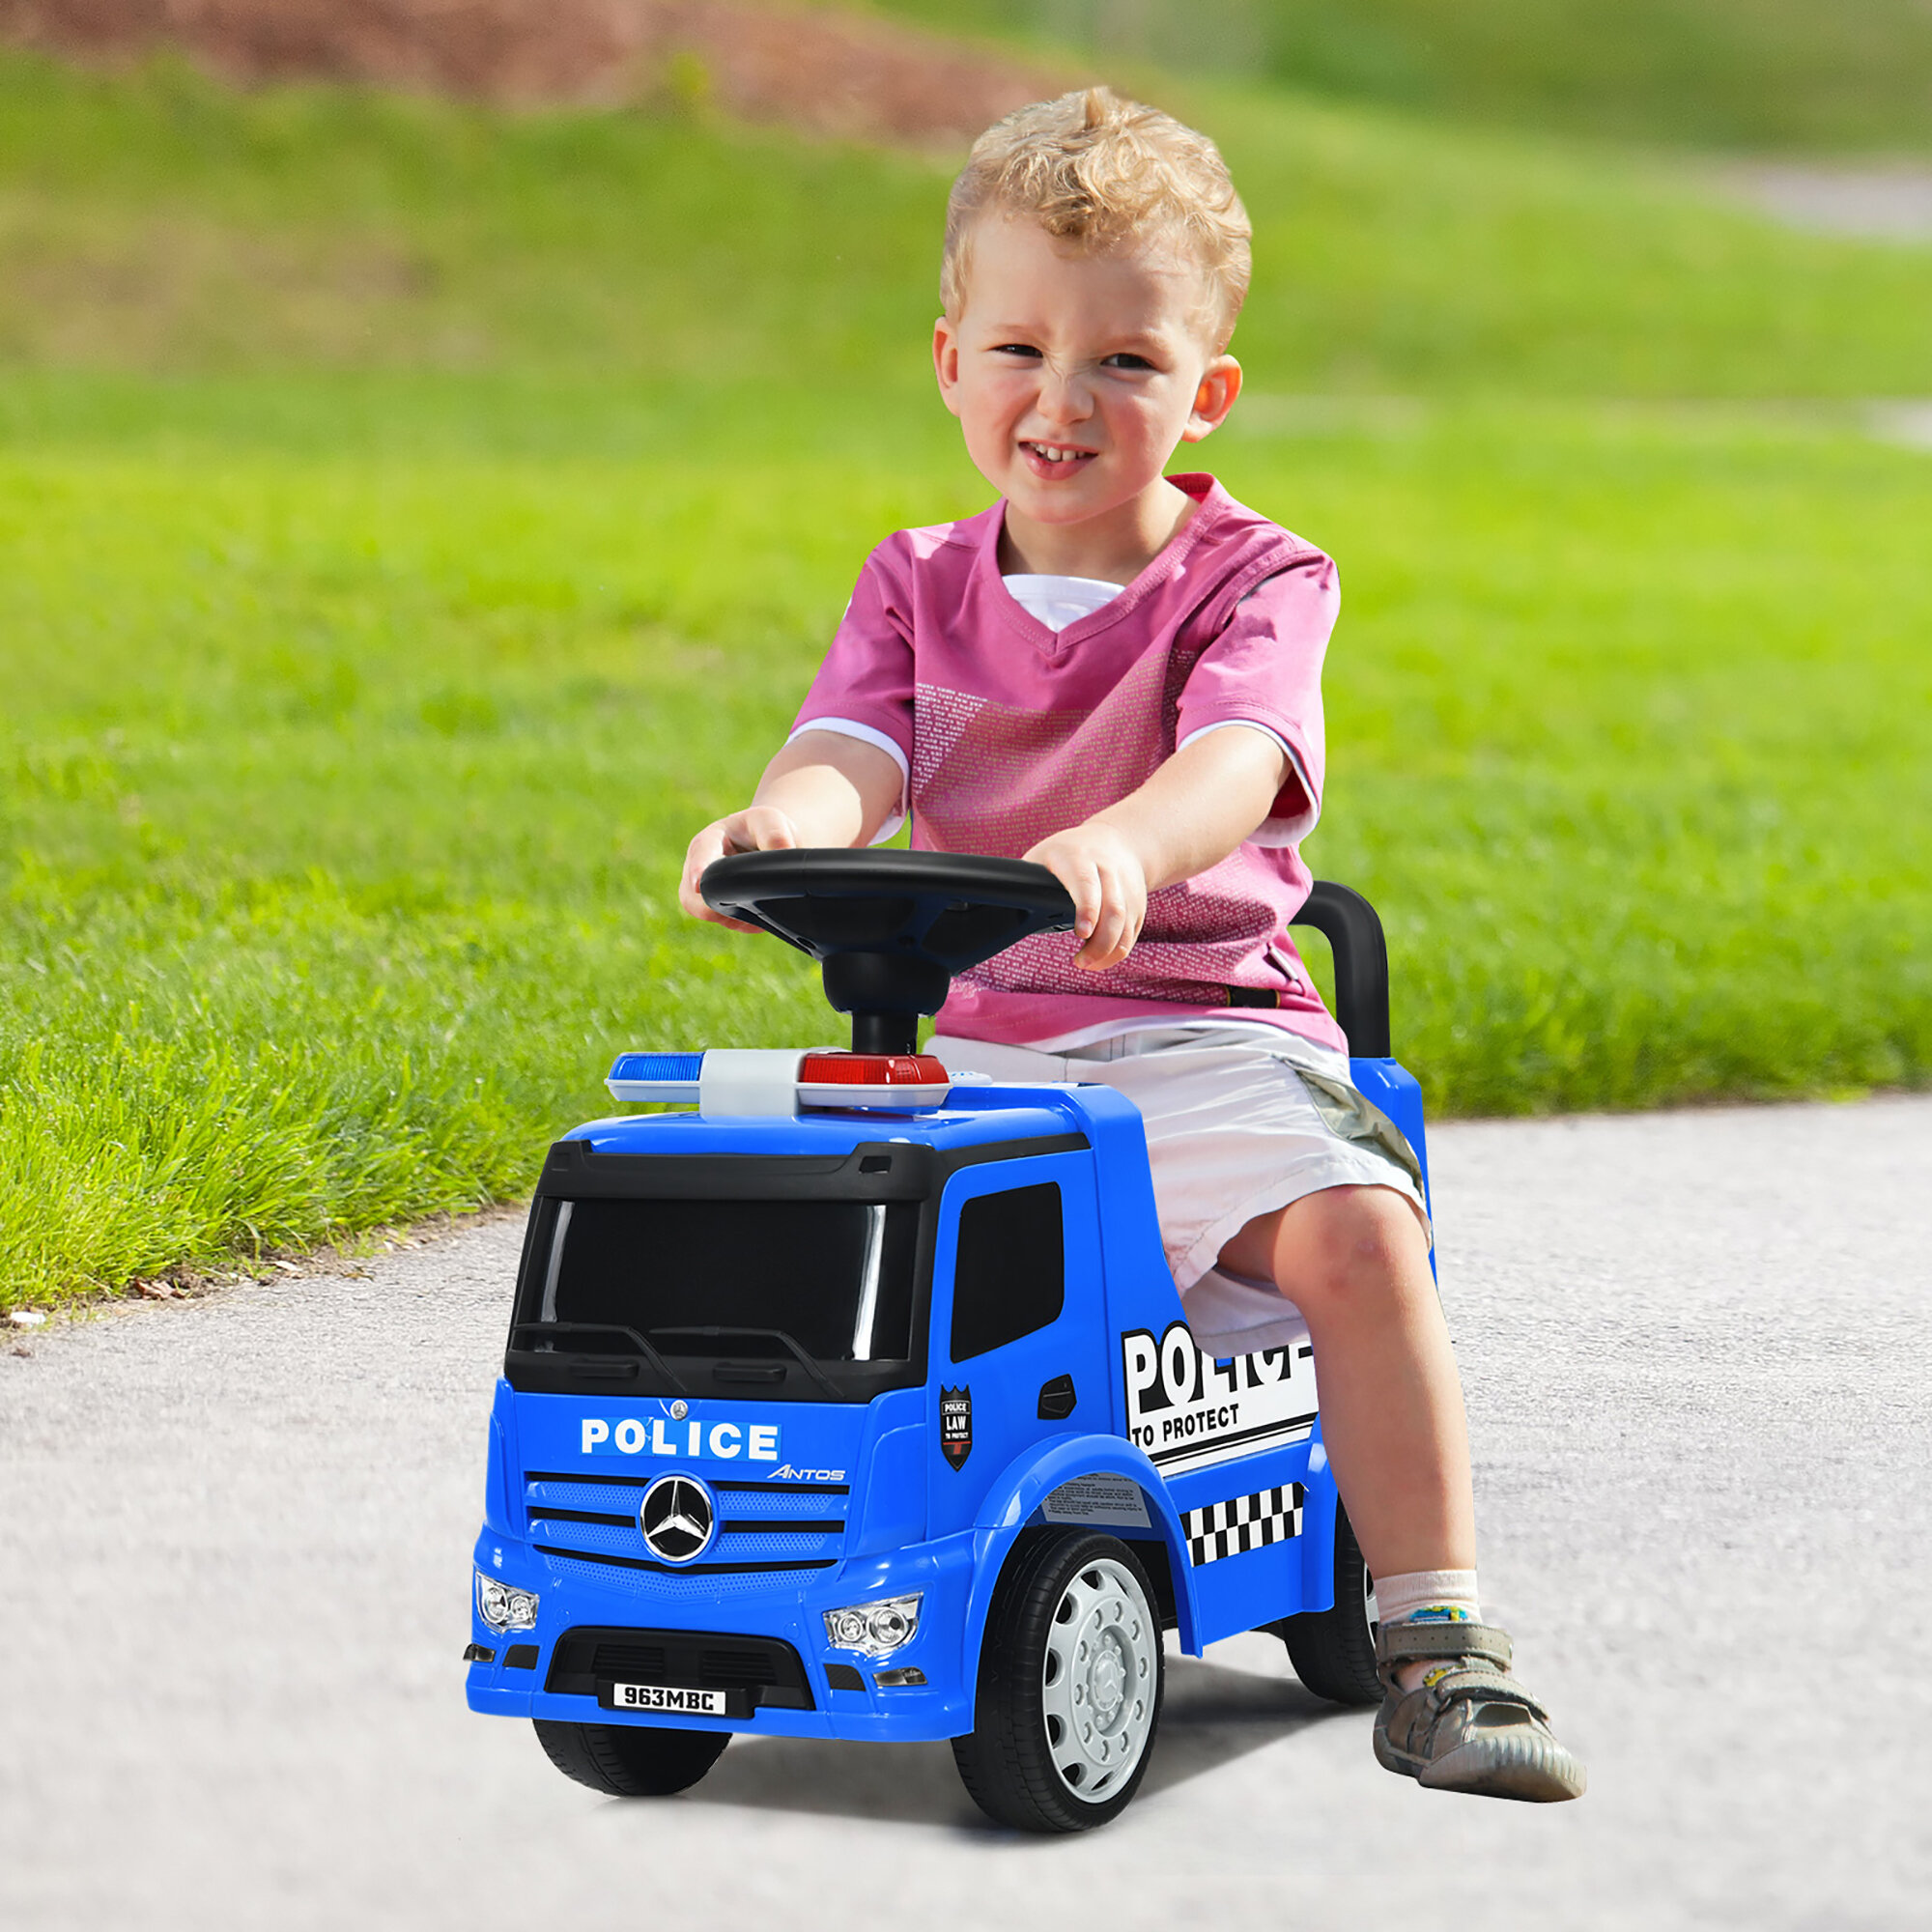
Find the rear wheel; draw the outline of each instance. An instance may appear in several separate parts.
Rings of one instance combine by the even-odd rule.
[[[731,1733],[532,1720],[539,1742],[554,1766],[572,1779],[604,1794],[624,1797],[666,1796],[699,1782],[729,1743]]]
[[[1277,1625],[1295,1673],[1307,1690],[1327,1700],[1351,1707],[1378,1703],[1384,1692],[1376,1672],[1377,1611],[1373,1578],[1365,1563],[1346,1513],[1338,1499],[1335,1518],[1333,1607],[1285,1618]]]
[[[975,1731],[952,1741],[955,1760],[968,1792],[990,1818],[1020,1830],[1068,1833],[1106,1823],[1126,1806],[1146,1771],[1156,1730],[1164,1682],[1161,1627],[1146,1574],[1124,1542],[1101,1534],[1056,1529],[1022,1543],[1001,1578],[982,1640]]]

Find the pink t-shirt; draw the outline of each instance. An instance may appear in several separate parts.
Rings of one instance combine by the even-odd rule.
[[[874,550],[794,727],[847,728],[894,753],[905,767],[915,849],[1013,856],[1132,793],[1188,738],[1229,723],[1260,724],[1289,748],[1293,768],[1266,824],[1219,865],[1151,895],[1141,938],[1126,960],[1097,975],[1074,966],[1071,933],[1037,934],[955,980],[936,1024],[942,1033],[1018,1045],[1098,1037],[1133,1025],[1230,1015],[1230,987],[1273,993],[1277,1006],[1236,1009],[1239,1019],[1273,1023],[1332,1047],[1346,1044],[1311,982],[1288,931],[1312,884],[1295,843],[1316,823],[1324,763],[1320,669],[1340,601],[1335,567],[1325,554],[1235,501],[1209,475],[1171,478],[1201,505],[1182,530],[1118,597],[1056,633],[1027,612],[1006,587],[997,563],[1003,503],[959,523],[900,531]]]

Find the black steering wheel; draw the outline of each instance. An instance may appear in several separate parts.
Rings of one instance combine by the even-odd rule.
[[[979,964],[1034,932],[1071,928],[1075,909],[1065,890],[1047,868],[1025,861],[921,851],[815,848],[733,855],[714,862],[699,879],[700,893],[714,910],[760,928],[821,961],[826,996],[835,1009],[852,1014],[854,1051],[896,1054],[916,1051],[918,1016],[938,1011],[952,975]]]

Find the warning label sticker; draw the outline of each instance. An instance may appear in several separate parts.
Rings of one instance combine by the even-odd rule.
[[[1305,1344],[1215,1361],[1200,1349],[1184,1322],[1176,1321],[1157,1339],[1148,1330],[1126,1331],[1122,1337],[1128,1435],[1166,1475],[1307,1438],[1317,1418],[1317,1393],[1312,1350]]]
[[[1042,1518],[1049,1522],[1142,1527],[1152,1526],[1142,1491],[1130,1477],[1115,1474],[1094,1474],[1067,1481],[1050,1493],[1041,1505]]]

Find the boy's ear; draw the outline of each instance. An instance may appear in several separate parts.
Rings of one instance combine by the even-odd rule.
[[[935,371],[943,402],[950,412],[956,416],[959,412],[956,393],[959,378],[959,348],[956,329],[949,318],[942,314],[935,322],[932,348]]]
[[[1232,411],[1242,384],[1242,370],[1233,355],[1223,354],[1212,360],[1202,376],[1187,425],[1182,433],[1182,440],[1192,442],[1203,440],[1221,424]]]

